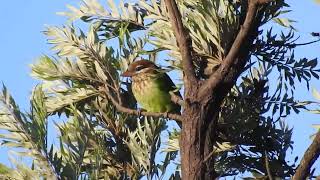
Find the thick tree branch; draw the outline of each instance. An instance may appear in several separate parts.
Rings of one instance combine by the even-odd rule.
[[[255,20],[258,8],[259,5],[264,4],[270,2],[270,0],[249,0],[248,8],[244,22],[241,26],[239,31],[227,55],[223,61],[222,62],[218,70],[213,73],[209,78],[201,87],[199,93],[199,97],[201,98],[205,96],[208,92],[212,92],[224,79],[231,69],[233,67],[237,67],[241,62],[241,60],[236,61],[244,46],[244,45],[248,40],[252,32],[253,26],[255,24]]]
[[[295,174],[292,179],[295,180],[299,180],[306,179],[310,172],[310,170],[312,166],[319,156],[320,154],[320,131],[318,131],[312,143],[308,148],[305,153],[297,169],[296,170]]]
[[[163,118],[170,118],[170,119],[182,122],[182,118],[179,114],[169,113],[165,113],[149,112],[141,111],[133,109],[128,108],[121,105],[119,103],[109,92],[107,88],[108,87],[101,87],[100,90],[105,94],[107,99],[110,100],[117,110],[119,111],[127,114],[140,116],[140,115],[153,117],[158,118],[162,117]]]
[[[190,36],[188,32],[184,27],[182,22],[182,18],[179,10],[175,1],[173,0],[165,0],[165,2],[168,12],[169,16],[172,26],[176,39],[178,45],[180,50],[182,61],[183,71],[185,74],[185,78],[187,82],[191,82],[190,85],[193,83],[197,83],[197,80],[195,75],[193,63],[192,58],[193,60],[192,54],[193,50],[192,49],[192,41]],[[186,86],[190,83],[185,83]]]

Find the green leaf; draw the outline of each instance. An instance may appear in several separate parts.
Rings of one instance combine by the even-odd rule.
[[[284,27],[290,28],[291,26],[292,28],[292,22],[296,22],[295,21],[287,18],[276,18],[272,19],[275,20],[273,21]]]
[[[9,174],[12,170],[13,171],[12,169],[1,163],[0,164],[0,174],[3,175]]]

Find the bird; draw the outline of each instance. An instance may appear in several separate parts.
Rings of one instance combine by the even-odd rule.
[[[171,79],[165,71],[157,66],[151,61],[142,59],[135,61],[129,65],[127,70],[122,74],[123,77],[127,77],[131,78],[132,84],[132,92],[138,103],[142,108],[148,112],[171,113],[180,113],[181,105],[176,104],[171,100],[171,96],[170,92],[173,92],[176,96],[182,97]]]

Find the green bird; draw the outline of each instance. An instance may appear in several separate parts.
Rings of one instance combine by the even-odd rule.
[[[137,101],[142,107],[144,109],[149,112],[169,112],[180,113],[180,106],[174,103],[171,99],[170,91],[172,91],[177,95],[181,97],[180,92],[176,91],[176,87],[169,76],[161,69],[152,62],[147,60],[139,60],[130,64],[127,70],[121,76],[127,77],[131,77],[132,81],[132,91]]]

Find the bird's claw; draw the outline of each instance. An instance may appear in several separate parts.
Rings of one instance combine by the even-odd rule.
[[[142,110],[140,109],[136,110],[138,111],[138,114],[137,114],[140,119],[141,115]]]

